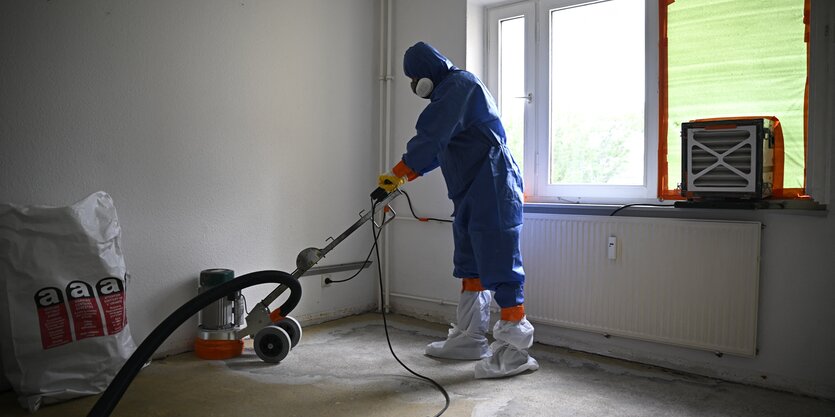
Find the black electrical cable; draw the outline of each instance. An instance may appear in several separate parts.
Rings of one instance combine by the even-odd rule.
[[[326,278],[325,281],[326,284],[337,283],[342,283],[351,280],[356,277],[362,272],[366,265],[369,261],[374,250],[374,246],[372,246],[364,262],[363,263],[363,267],[360,267],[353,275],[349,277],[344,279],[336,280],[330,278]],[[374,240],[376,241],[382,231],[382,229],[379,230],[381,231],[374,235]]]
[[[159,346],[185,321],[216,300],[248,287],[265,283],[275,283],[285,285],[290,289],[290,297],[278,308],[285,316],[295,308],[301,297],[301,287],[297,279],[282,271],[257,271],[240,276],[233,280],[217,286],[197,295],[172,313],[149,334],[125,363],[88,414],[88,417],[106,417],[111,414],[135,377]],[[389,349],[396,361],[411,374],[432,384],[445,396],[445,407],[433,417],[439,417],[449,408],[450,398],[444,387],[432,379],[413,371],[398,358],[393,349],[388,332],[385,308],[382,309],[384,328]],[[384,302],[383,296],[384,292],[378,244],[378,239],[382,229],[377,230],[372,220],[372,235],[375,241],[364,263],[368,262],[372,253],[376,254],[381,298],[381,306]],[[420,218],[414,213],[409,195],[403,192],[407,197],[412,214],[417,220],[426,221],[453,222],[450,220],[431,218]],[[327,280],[328,283],[345,282],[357,276],[364,268],[360,268],[353,276],[342,280]],[[372,200],[372,213],[376,208],[377,203]]]
[[[426,222],[429,221],[434,221],[446,223],[452,223],[454,220],[426,217],[420,217],[416,215],[409,194],[405,191],[401,189],[400,192],[406,196],[410,211],[414,218],[420,221]],[[324,279],[326,284],[347,282],[358,276],[365,267],[361,267],[351,276],[344,279],[336,280],[329,278]],[[371,250],[363,263],[364,265],[368,263],[375,248],[372,246]],[[374,237],[375,241],[378,239],[381,229]]]
[[[667,204],[650,204],[637,203],[633,204],[630,204],[624,205],[618,208],[609,214],[609,216],[613,216],[620,211],[627,208],[631,207],[640,206],[661,207],[673,207],[673,205]]]
[[[267,283],[275,283],[287,286],[290,290],[289,298],[281,305],[280,310],[283,315],[289,314],[297,305],[301,297],[301,287],[297,279],[285,272],[279,271],[258,271],[242,275],[230,281],[213,287],[199,294],[184,304],[172,313],[149,334],[125,363],[102,395],[97,401],[89,413],[87,417],[106,417],[110,415],[134,378],[151,356],[170,334],[188,319],[213,302],[235,292],[251,286]]]
[[[376,229],[374,222],[371,222],[372,226],[372,234],[374,237],[373,249],[376,256],[380,291],[381,309],[387,343],[390,351],[395,360],[405,369],[413,375],[432,384],[442,393],[445,398],[445,406],[433,417],[439,417],[447,410],[450,404],[450,399],[449,395],[442,385],[430,378],[413,371],[398,358],[392,347],[388,330],[385,308],[384,291],[378,243],[378,239],[379,233],[375,233]],[[372,199],[372,213],[375,211],[377,203]]]
[[[446,223],[453,223],[453,220],[428,217],[421,217],[417,216],[413,208],[412,202],[408,193],[401,189],[400,191],[406,196],[410,211],[414,218],[420,221],[426,222],[427,221],[434,221]]]

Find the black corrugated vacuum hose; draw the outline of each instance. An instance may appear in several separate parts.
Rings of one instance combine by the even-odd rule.
[[[297,279],[285,272],[267,270],[245,274],[225,283],[213,287],[194,297],[171,314],[150,333],[126,362],[88,414],[88,417],[104,417],[109,416],[118,403],[132,381],[151,356],[167,337],[183,323],[206,306],[219,299],[242,289],[259,284],[274,283],[285,285],[290,289],[290,296],[280,308],[281,314],[285,316],[295,308],[301,297],[301,287]]]

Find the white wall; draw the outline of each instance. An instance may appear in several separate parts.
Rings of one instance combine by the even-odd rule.
[[[469,1],[467,5],[467,18],[466,69],[474,74],[482,80],[487,80],[485,68],[486,60],[487,41],[483,35],[486,29],[484,21],[486,17],[485,9],[484,5]]]
[[[762,221],[767,226],[763,233],[758,334],[759,354],[753,360],[726,355],[720,358],[706,352],[619,338],[606,339],[596,334],[541,325],[537,325],[537,339],[542,342],[668,367],[700,374],[831,398],[835,397],[835,332],[830,331],[835,325],[835,215],[818,212],[689,210],[676,216],[681,217]],[[450,226],[403,220],[394,223],[390,237],[390,253],[391,291],[396,294],[391,299],[393,310],[440,321],[454,321],[454,307],[445,302],[457,302],[460,283],[451,277],[452,240]],[[471,0],[468,8],[463,1],[414,2],[401,0],[396,2],[395,34],[401,54],[407,43],[422,39],[429,41],[458,64],[463,56],[478,57],[472,50],[484,42],[479,38],[468,39],[465,46],[460,38],[467,24],[480,25],[479,6],[487,1]],[[395,131],[391,157],[395,163],[399,159],[406,142],[414,133],[414,123],[425,102],[412,96],[403,80],[398,87],[394,111]],[[419,216],[448,216],[451,210],[439,172],[434,172],[408,185]],[[835,161],[835,149],[829,147],[830,167]],[[467,36],[480,36],[478,30],[467,30]],[[546,247],[543,252],[524,256],[547,256]],[[401,201],[402,213],[409,213]],[[827,132],[828,140],[832,141],[832,132]],[[418,298],[443,301],[422,301]]]
[[[377,1],[369,0],[291,2],[287,1],[67,2],[22,0],[0,4],[0,200],[26,204],[66,205],[98,189],[114,195],[122,226],[127,263],[134,278],[129,289],[129,318],[135,339],[141,340],[171,311],[195,294],[196,274],[208,267],[229,267],[241,273],[262,269],[293,270],[295,253],[345,229],[364,205],[377,172]],[[701,373],[816,394],[835,393],[834,279],[835,219],[828,215],[792,212],[711,212],[695,212],[690,216],[761,220],[768,226],[764,234],[759,329],[760,355],[755,359],[715,358],[707,353],[556,328],[536,327],[540,341]],[[479,10],[463,0],[394,0],[393,138],[388,164],[398,161],[425,101],[412,95],[402,71],[402,52],[419,39],[435,45],[461,68],[479,56],[466,21]],[[392,292],[456,302],[459,288],[452,275],[450,226],[404,220],[393,223],[388,235]],[[295,315],[313,320],[367,309],[376,302],[374,275],[365,271],[354,283],[322,289],[317,278],[303,278],[304,298]],[[408,185],[419,215],[445,217],[452,212],[439,171]],[[394,309],[449,321],[455,308],[393,296]],[[360,260],[368,251],[369,235],[360,231],[326,258],[327,264]],[[193,319],[163,345],[163,353],[188,349],[197,321]],[[251,305],[272,288],[247,291]],[[397,203],[402,218],[409,212],[401,200]]]
[[[196,294],[197,276],[204,268],[226,267],[239,274],[264,269],[294,270],[296,253],[307,246],[323,246],[327,237],[337,235],[355,221],[376,181],[378,142],[376,135],[377,2],[373,0],[327,1],[36,1],[22,0],[0,4],[0,201],[24,204],[67,205],[99,189],[113,195],[123,230],[123,241],[127,264],[133,278],[128,289],[128,315],[134,338],[139,342],[169,313]],[[322,289],[318,277],[302,278],[304,296],[294,315],[308,321],[368,310],[375,305],[376,275],[364,271],[353,283]],[[338,247],[321,264],[359,261],[367,254],[371,237],[362,230]],[[170,337],[158,352],[177,352],[189,349],[196,329],[196,317]],[[246,292],[250,308],[273,287],[264,286]]]

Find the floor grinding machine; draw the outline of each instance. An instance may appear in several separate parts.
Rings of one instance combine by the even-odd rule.
[[[199,312],[199,320],[198,333],[194,343],[194,353],[202,359],[217,360],[233,358],[242,354],[244,347],[243,339],[248,335],[242,332],[245,328],[244,314],[246,307],[246,300],[240,290],[216,300]],[[281,317],[276,314],[270,317],[273,324],[266,326],[256,333],[254,348],[259,357],[266,362],[276,363],[284,359],[291,349],[297,345],[302,336],[302,326],[293,316]],[[235,278],[232,269],[206,269],[200,273],[198,292],[200,294],[215,286],[231,281]],[[311,271],[316,268],[311,268],[306,275],[311,275]]]
[[[206,270],[201,273],[198,295],[187,302],[170,315],[150,333],[126,362],[87,415],[98,417],[109,416],[134,378],[168,336],[189,318],[200,312],[200,328],[195,347],[201,346],[198,355],[204,355],[209,359],[227,358],[239,355],[243,346],[243,337],[254,337],[253,347],[260,360],[271,363],[279,363],[301,339],[302,331],[300,324],[288,315],[297,305],[301,297],[301,287],[297,279],[306,275],[314,275],[346,269],[346,265],[313,268],[328,253],[368,221],[373,221],[378,229],[393,221],[396,214],[389,204],[403,193],[398,189],[388,192],[380,187],[370,194],[373,202],[371,211],[361,211],[357,221],[336,238],[327,238],[331,242],[323,248],[308,247],[299,253],[296,260],[296,270],[291,274],[274,270],[254,272],[235,277],[233,271],[225,269]],[[241,293],[242,289],[264,283],[274,283],[278,286],[248,312],[245,324],[241,319],[244,303]],[[290,294],[281,306],[273,310],[268,307],[289,289]],[[359,263],[361,269],[368,266],[368,261]],[[378,214],[381,220],[377,223]]]

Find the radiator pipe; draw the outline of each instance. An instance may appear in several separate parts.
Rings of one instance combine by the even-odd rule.
[[[388,294],[392,297],[408,299],[419,301],[428,302],[441,305],[458,306],[458,302],[455,302],[441,299],[424,297],[400,293],[391,292]],[[497,307],[491,304],[490,309],[491,312],[500,312],[500,308]]]

